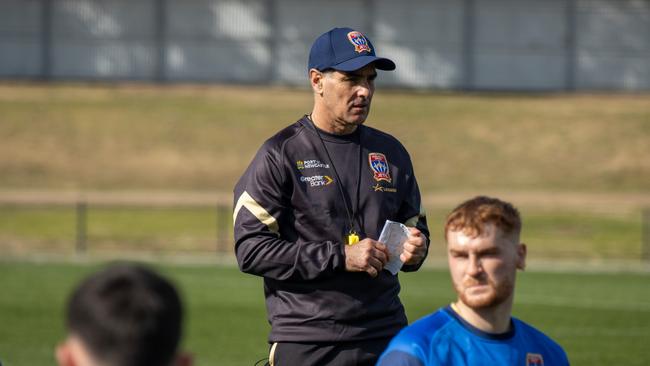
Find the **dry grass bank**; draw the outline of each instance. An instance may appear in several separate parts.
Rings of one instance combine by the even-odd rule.
[[[294,121],[311,108],[311,95],[305,90],[260,87],[107,85],[4,83],[0,88],[0,188],[10,189],[101,190],[170,190],[229,191],[262,142],[280,128]],[[421,188],[425,193],[465,191],[495,191],[649,192],[650,188],[650,95],[520,95],[417,93],[378,90],[368,124],[397,136],[411,152]]]

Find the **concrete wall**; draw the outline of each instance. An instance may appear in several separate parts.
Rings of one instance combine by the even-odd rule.
[[[395,72],[382,74],[378,83],[398,87],[433,89],[499,90],[616,90],[635,91],[650,90],[650,0],[408,0],[399,2],[392,0],[229,0],[0,0],[0,79],[31,78],[65,80],[151,80],[305,85],[307,55],[313,39],[333,26],[349,26],[365,31],[381,54],[393,58],[399,67]]]

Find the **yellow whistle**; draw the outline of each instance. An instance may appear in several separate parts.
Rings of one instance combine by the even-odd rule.
[[[358,243],[360,238],[359,237],[356,233],[352,233],[348,235],[347,240],[347,245],[352,245]]]

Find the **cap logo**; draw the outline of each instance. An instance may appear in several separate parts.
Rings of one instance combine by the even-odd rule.
[[[352,44],[355,48],[355,51],[359,53],[366,52],[371,52],[371,49],[367,40],[363,34],[357,31],[352,31],[347,34],[348,39]]]

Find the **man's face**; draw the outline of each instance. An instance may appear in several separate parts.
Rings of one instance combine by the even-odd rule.
[[[370,109],[371,102],[375,88],[374,83],[377,73],[373,64],[370,64],[356,71],[347,72],[335,71],[325,73],[323,78],[322,101],[329,113],[331,118],[338,126],[357,126],[362,124],[368,116]]]
[[[501,230],[491,223],[484,226],[482,234],[477,237],[471,237],[462,231],[451,231],[447,232],[448,252],[448,261],[453,284],[460,301],[470,308],[479,309],[494,307],[512,299],[515,284],[516,270],[524,268],[525,264],[526,249],[524,244],[519,244],[516,235],[504,236]]]

